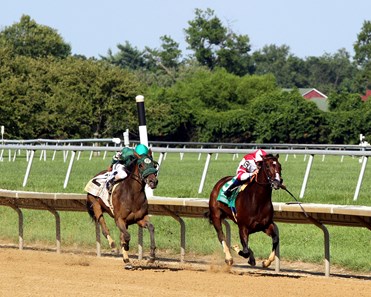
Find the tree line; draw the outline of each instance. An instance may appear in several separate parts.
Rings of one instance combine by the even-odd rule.
[[[290,53],[289,46],[268,45],[252,53],[248,35],[238,35],[224,25],[211,9],[204,10],[196,9],[194,18],[184,30],[190,54],[184,57],[178,43],[166,35],[160,37],[161,47],[155,49],[147,47],[141,50],[126,41],[117,45],[117,51],[108,50],[107,55],[97,58],[71,54],[71,47],[54,28],[38,24],[29,16],[23,15],[19,22],[0,30],[0,124],[5,126],[6,138],[28,139],[35,138],[88,138],[98,135],[102,137],[122,137],[122,132],[128,128],[131,132],[131,138],[137,139],[137,113],[134,99],[137,94],[143,94],[145,99],[149,140],[225,142],[290,143],[326,143],[351,144],[358,143],[360,133],[365,134],[370,143],[371,119],[371,100],[362,101],[360,95],[371,88],[371,21],[364,21],[363,26],[355,38],[353,58],[345,49],[339,49],[337,53],[302,59]],[[328,95],[329,112],[322,112],[314,103],[302,98],[297,88],[315,87]]]

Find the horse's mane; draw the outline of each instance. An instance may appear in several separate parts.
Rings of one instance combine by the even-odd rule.
[[[135,165],[136,165],[138,160],[139,159],[135,158],[125,167],[125,169],[130,176],[133,173]]]

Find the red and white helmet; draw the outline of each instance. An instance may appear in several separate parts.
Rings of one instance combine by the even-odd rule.
[[[268,155],[267,154],[264,150],[260,149],[259,149],[255,152],[254,161],[257,162],[262,161],[264,156]]]

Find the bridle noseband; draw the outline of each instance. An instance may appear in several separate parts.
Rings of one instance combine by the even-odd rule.
[[[132,175],[133,179],[134,179],[142,185],[147,183],[147,178],[152,174],[157,174],[157,162],[153,160],[150,156],[144,155],[142,157],[136,160],[138,168],[138,174],[134,173]]]

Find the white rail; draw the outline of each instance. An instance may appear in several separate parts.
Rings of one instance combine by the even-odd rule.
[[[300,198],[304,197],[305,191],[313,161],[314,156],[319,155],[323,156],[328,155],[353,156],[362,157],[362,166],[359,175],[353,199],[355,202],[358,198],[363,180],[368,159],[371,155],[371,150],[363,150],[362,146],[357,150],[353,150],[325,149],[271,149],[266,151],[270,153],[277,154],[310,155],[300,194]],[[27,152],[31,152],[28,161],[28,165],[23,184],[23,188],[26,186],[33,159],[33,152],[37,150],[47,151],[46,150],[71,152],[70,164],[66,173],[64,188],[67,188],[76,152],[87,151],[93,152],[108,151],[116,152],[119,148],[115,147],[79,146],[59,146],[37,145],[19,145],[9,144],[7,145],[0,145],[0,150],[8,149],[9,151],[14,150],[26,150]],[[253,149],[227,149],[217,148],[213,149],[197,148],[179,148],[157,147],[152,147],[152,152],[160,154],[159,160],[164,161],[167,153],[178,153],[182,154],[187,153],[207,153],[208,155],[200,182],[198,193],[202,193],[207,173],[212,154],[217,154],[221,153],[228,154],[245,154],[253,151]],[[16,157],[16,153],[14,153],[14,158]],[[11,153],[9,153],[10,158]]]

